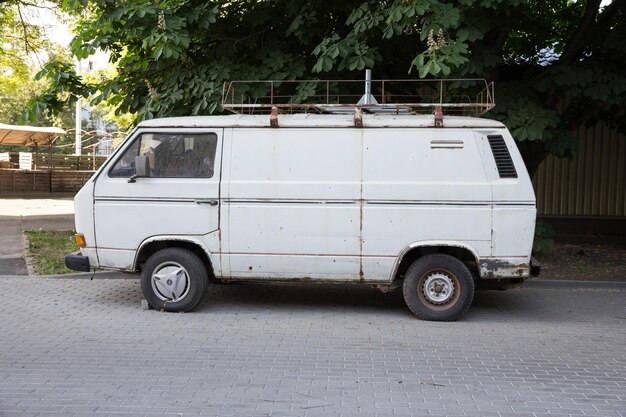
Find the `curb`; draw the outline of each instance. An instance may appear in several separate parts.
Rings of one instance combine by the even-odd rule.
[[[136,274],[126,273],[115,271],[102,271],[98,272],[89,272],[75,273],[52,275],[45,275],[39,276],[40,278],[51,279],[86,279],[90,280],[97,279],[138,279],[140,275]]]
[[[103,271],[99,272],[88,272],[74,273],[51,275],[0,275],[0,279],[5,278],[23,278],[46,279],[85,279],[89,280],[98,279],[139,279],[139,274],[124,273],[116,271]]]
[[[554,289],[574,289],[578,288],[589,289],[626,289],[626,282],[604,281],[594,281],[572,280],[543,280],[540,279],[536,280],[529,280],[524,283],[523,288]]]

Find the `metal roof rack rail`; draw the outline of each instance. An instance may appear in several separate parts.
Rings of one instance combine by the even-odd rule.
[[[495,107],[494,84],[482,79],[433,79],[371,80],[369,70],[365,80],[275,80],[233,81],[224,83],[221,104],[224,109],[238,114],[264,114],[271,113],[273,108],[275,113],[303,113],[348,114],[359,110],[364,113],[403,114],[453,114],[471,116],[480,116]],[[365,95],[362,91],[365,83]]]

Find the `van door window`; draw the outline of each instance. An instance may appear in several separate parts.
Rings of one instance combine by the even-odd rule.
[[[163,133],[144,133],[124,154],[109,173],[109,177],[130,177],[135,173],[134,162],[135,156],[139,155],[148,156],[151,177],[162,178],[213,178],[217,143],[217,135],[213,133],[191,134]]]
[[[113,177],[128,178],[135,174],[135,158],[138,154],[140,142],[139,139],[134,141],[134,142],[129,148],[122,156],[115,165],[109,172],[109,177]]]

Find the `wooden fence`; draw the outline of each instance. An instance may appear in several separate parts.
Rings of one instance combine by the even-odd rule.
[[[93,174],[106,160],[107,156],[85,155],[76,155],[62,154],[9,152],[1,155],[0,162],[0,192],[77,192],[89,179]],[[20,159],[22,163],[32,154],[32,164],[29,169],[20,169]]]
[[[45,169],[52,170],[96,171],[106,160],[107,156],[85,155],[81,155],[45,154],[36,154],[33,160],[34,166],[39,170]]]
[[[95,171],[106,161],[107,157],[98,155],[77,155],[61,154],[39,153],[32,153],[32,165],[31,169],[40,170],[85,171]],[[9,161],[0,164],[0,168],[10,168],[19,169],[20,154],[25,154],[22,152],[8,152],[8,158],[2,158]]]
[[[10,169],[0,169],[0,192],[77,192],[89,179],[95,173],[92,171],[42,171],[34,171]]]

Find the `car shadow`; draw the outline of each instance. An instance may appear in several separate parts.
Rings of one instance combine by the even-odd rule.
[[[277,313],[304,314],[332,313],[342,315],[367,315],[386,316],[389,320],[413,317],[404,302],[401,290],[385,293],[366,285],[354,284],[278,283],[242,283],[211,284],[207,295],[191,314],[235,314],[268,315]],[[551,322],[574,323],[619,320],[623,321],[624,317],[611,316],[607,311],[618,311],[626,306],[621,290],[601,289],[597,290],[520,288],[506,291],[477,291],[472,305],[463,320],[471,322],[489,321],[513,323]],[[119,304],[139,307],[142,297],[138,280],[110,280],[118,283],[108,285],[109,291],[105,292],[99,301],[104,305]],[[120,285],[124,287],[124,297],[120,297]]]
[[[208,295],[197,308],[199,311],[221,309],[240,308],[244,305],[247,310],[286,309],[290,311],[298,310],[309,311],[318,309],[326,311],[330,309],[352,311],[356,309],[374,311],[400,311],[405,308],[400,291],[385,293],[366,285],[354,284],[323,284],[295,282],[291,283],[256,283],[243,282],[239,283],[215,284],[209,286]]]

